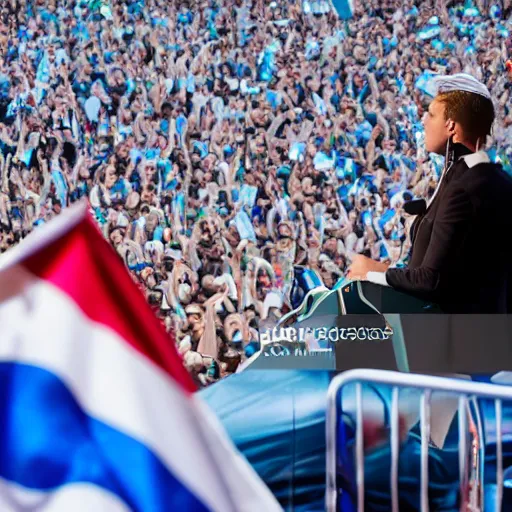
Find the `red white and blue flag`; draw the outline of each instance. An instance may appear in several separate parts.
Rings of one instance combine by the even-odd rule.
[[[130,277],[119,258],[102,236],[88,213],[86,204],[79,204],[69,209],[47,225],[40,227],[18,246],[0,258],[0,508],[2,512],[26,510],[74,512],[163,511],[272,512],[282,510],[268,489],[227,438],[218,421],[194,393],[195,387],[170,339]]]

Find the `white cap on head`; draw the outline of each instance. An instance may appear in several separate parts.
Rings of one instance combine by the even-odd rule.
[[[489,90],[485,85],[469,74],[459,73],[459,74],[440,76],[436,76],[434,79],[434,83],[436,94],[439,94],[457,91],[463,91],[480,95],[490,100],[492,99]]]

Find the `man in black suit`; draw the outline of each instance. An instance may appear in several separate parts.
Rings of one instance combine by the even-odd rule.
[[[354,257],[348,275],[349,279],[362,279],[389,286],[436,304],[446,313],[507,313],[507,291],[510,287],[512,260],[507,238],[512,234],[512,181],[499,165],[491,163],[486,153],[479,150],[485,143],[494,121],[494,108],[489,92],[485,86],[469,75],[461,74],[437,78],[437,95],[431,104],[424,120],[426,151],[446,155],[445,168],[434,196],[415,220],[411,229],[412,246],[409,265],[405,268],[393,268],[360,255]]]

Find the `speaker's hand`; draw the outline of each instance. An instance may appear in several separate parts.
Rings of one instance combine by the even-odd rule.
[[[367,274],[370,270],[372,266],[373,261],[365,256],[360,255],[356,255],[352,258],[352,262],[349,268],[347,276],[351,280],[366,280]]]
[[[388,266],[389,265],[379,262],[375,261],[365,256],[361,255],[354,255],[350,266],[348,271],[347,278],[351,280],[366,280],[368,272],[385,272]]]

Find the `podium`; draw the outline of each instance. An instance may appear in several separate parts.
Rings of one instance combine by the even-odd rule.
[[[301,307],[285,316],[277,327],[278,339],[266,338],[259,356],[264,355],[254,368],[290,369],[294,368],[334,370],[343,371],[356,368],[366,368],[419,373],[436,373],[493,374],[503,370],[512,371],[512,330],[512,315],[457,315],[443,314],[437,306],[396,290],[367,282],[346,282],[332,290],[324,289],[310,290]],[[280,328],[292,330],[279,333]]]
[[[424,301],[416,297],[396,290],[390,287],[380,285],[364,281],[351,281],[342,287],[342,293],[346,306],[345,314],[354,314],[369,313],[372,309],[374,313],[387,314],[440,314],[442,310],[435,304]]]
[[[359,362],[362,346],[373,351],[373,358],[377,353],[382,369],[409,371],[406,349],[400,319],[398,313],[430,313],[436,310],[434,306],[389,288],[366,282],[355,281],[345,283],[330,290],[320,287],[309,291],[299,308],[285,316],[273,330],[259,333],[262,347],[261,358],[252,368],[302,368],[334,370],[342,352],[342,357],[351,368],[362,367]],[[353,367],[349,362],[353,360],[356,356]]]

